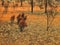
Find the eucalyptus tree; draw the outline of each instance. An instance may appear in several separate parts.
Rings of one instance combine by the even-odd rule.
[[[24,1],[20,0],[21,1],[21,5],[22,7],[22,2]]]
[[[31,0],[31,11],[33,14],[33,0]]]
[[[53,20],[54,21],[56,13],[55,15],[55,13],[56,9],[55,9],[57,6],[57,4],[55,0],[45,0],[45,12],[47,15],[47,30],[49,30],[49,28],[52,24]],[[50,11],[48,8],[49,5]]]

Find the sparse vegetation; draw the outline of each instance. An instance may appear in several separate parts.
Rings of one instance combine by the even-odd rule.
[[[60,45],[60,14],[57,13],[60,13],[60,7],[56,7],[58,8],[58,11],[55,7],[56,10],[56,14],[56,16],[54,11],[55,11],[55,10],[50,9],[52,10],[49,10],[50,6],[47,11],[49,11],[47,13],[49,17],[49,28],[47,32],[47,16],[44,11],[45,10],[43,6],[43,9],[39,8],[39,6],[34,5],[34,9],[33,7],[34,11],[35,12],[31,13],[31,8],[30,4],[24,3],[24,0],[23,2],[23,6],[22,7],[18,6],[19,7],[13,8],[12,4],[13,6],[13,2],[11,3],[10,1],[9,6],[11,7],[8,7],[8,10],[6,14],[3,14],[4,8],[5,7],[0,7],[1,11],[0,9],[0,15],[2,15],[2,17],[0,19],[0,45]],[[26,13],[24,14],[27,15],[27,21],[26,19],[27,24],[27,28],[26,26],[22,32],[20,32],[19,26],[17,25],[16,18],[18,15],[19,14],[23,13],[22,12]],[[12,26],[10,20],[11,16],[13,16],[14,14],[15,18],[15,20],[14,21]],[[20,5],[19,3],[18,5]],[[17,10],[14,10],[15,9]]]

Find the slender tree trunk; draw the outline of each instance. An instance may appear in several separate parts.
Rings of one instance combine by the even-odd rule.
[[[33,14],[33,0],[31,0],[31,11]]]
[[[47,0],[45,0],[45,13],[47,13]]]
[[[45,12],[47,16],[47,32],[49,29],[49,16],[47,10],[47,5],[48,7],[47,3],[49,3],[47,1],[49,0],[45,0]]]
[[[22,3],[24,1],[20,0],[21,1],[21,8],[23,4]]]

